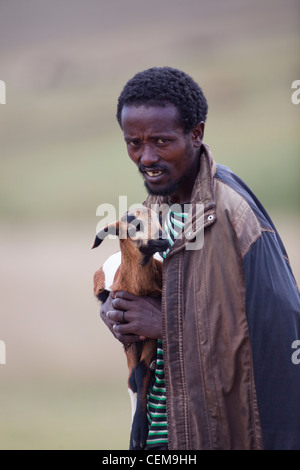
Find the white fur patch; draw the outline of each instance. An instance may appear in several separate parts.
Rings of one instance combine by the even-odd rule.
[[[105,288],[107,291],[111,291],[111,287],[113,283],[114,277],[117,270],[121,263],[121,251],[118,251],[109,257],[104,263],[102,267],[103,273],[104,271],[105,281]],[[162,262],[163,260],[159,253],[156,253],[152,256],[159,261]]]
[[[156,252],[153,256],[155,259],[161,262],[163,262],[163,258],[162,257],[159,253],[160,252]]]
[[[128,391],[130,398],[131,403],[132,419],[132,423],[134,417],[137,405],[137,393],[135,393],[129,388],[128,387]]]
[[[105,281],[105,288],[107,291],[111,291],[111,287],[113,283],[114,277],[117,270],[121,263],[121,251],[118,251],[109,257],[104,263],[102,267],[103,273],[104,271]]]

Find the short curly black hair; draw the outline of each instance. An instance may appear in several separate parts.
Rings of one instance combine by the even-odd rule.
[[[125,105],[146,105],[165,106],[171,103],[177,107],[179,114],[179,121],[182,126],[183,130],[187,133],[195,127],[201,121],[206,122],[208,107],[206,99],[201,88],[193,79],[193,78],[184,72],[171,67],[153,67],[138,73],[126,83],[118,99],[117,112],[117,119],[121,127],[121,118],[122,110]]]

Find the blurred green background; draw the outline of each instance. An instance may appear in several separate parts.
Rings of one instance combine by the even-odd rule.
[[[300,106],[292,103],[292,82],[300,78],[299,0],[152,0],[148,2],[140,0],[53,0],[49,2],[34,0],[0,0],[0,79],[6,82],[6,105],[0,105],[0,339],[6,343],[7,364],[0,366],[0,449],[128,449],[130,406],[126,383],[127,377],[126,362],[121,345],[114,340],[99,318],[99,307],[93,297],[92,278],[94,271],[117,246],[113,240],[107,241],[98,252],[91,252],[90,247],[99,219],[95,210],[100,203],[112,203],[118,208],[119,195],[127,195],[129,205],[143,200],[146,191],[135,167],[129,160],[115,116],[117,99],[126,81],[139,71],[152,66],[170,65],[186,71],[201,85],[208,99],[209,109],[205,138],[217,161],[230,167],[249,184],[271,215],[283,238],[298,282],[300,278],[299,241],[299,128]]]

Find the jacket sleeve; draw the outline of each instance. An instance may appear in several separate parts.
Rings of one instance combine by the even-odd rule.
[[[264,231],[244,257],[244,271],[246,290],[246,310],[252,350],[255,383],[265,449],[300,449],[300,302],[298,288],[287,259],[280,240],[277,236],[276,232]]]

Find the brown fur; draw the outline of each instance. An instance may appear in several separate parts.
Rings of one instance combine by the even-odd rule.
[[[119,221],[106,227],[96,237],[93,247],[98,246],[107,234],[117,232],[120,238],[121,258],[121,263],[115,274],[113,283],[110,287],[114,296],[117,291],[123,290],[138,296],[160,296],[162,289],[162,263],[150,256],[145,260],[145,255],[140,250],[141,245],[146,251],[152,233],[160,231],[160,225],[156,213],[142,206],[141,210],[127,212]],[[146,440],[147,430],[146,402],[148,385],[151,377],[151,363],[156,354],[157,340],[147,339],[141,343],[131,343],[124,345],[129,372],[128,385],[135,393],[135,386],[138,394],[137,405],[137,410],[133,420],[130,444],[131,449],[143,448]],[[122,238],[128,233],[128,216],[144,223],[143,239],[138,236]],[[105,278],[102,267],[94,274],[94,293],[98,297],[105,288]],[[152,216],[151,225],[149,222]]]
[[[101,266],[101,268],[95,272],[94,277],[94,293],[96,297],[102,292],[104,291],[105,287],[105,276]]]

